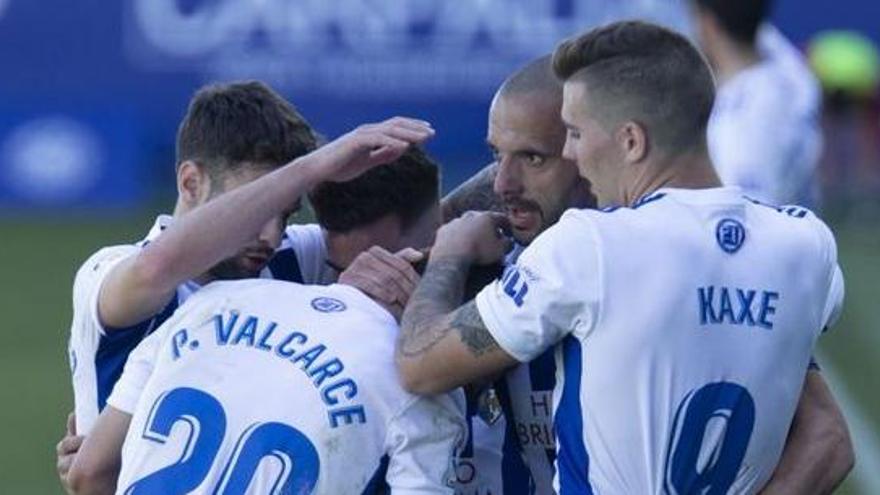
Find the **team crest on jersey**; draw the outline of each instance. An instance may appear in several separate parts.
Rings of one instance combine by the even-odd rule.
[[[328,297],[319,297],[311,300],[311,305],[316,311],[327,313],[346,311],[347,307],[343,302],[337,299]]]
[[[716,229],[716,240],[723,251],[732,254],[738,251],[742,246],[745,240],[746,234],[744,226],[739,221],[729,218],[725,218],[718,223]]]
[[[495,389],[490,387],[478,396],[478,416],[488,425],[492,425],[502,417],[503,413],[500,400]]]

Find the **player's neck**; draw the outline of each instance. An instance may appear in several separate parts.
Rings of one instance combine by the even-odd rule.
[[[197,205],[190,204],[182,198],[178,197],[173,210],[172,215],[174,219],[178,219],[192,211]]]
[[[755,65],[761,61],[761,57],[756,47],[757,46],[725,40],[715,51],[713,59],[718,85],[721,86],[742,72]]]
[[[632,206],[635,202],[661,188],[702,189],[721,187],[722,184],[715,170],[704,146],[697,150],[676,155],[665,156],[654,160],[640,169],[640,173],[628,181],[628,190],[624,192],[625,204]]]

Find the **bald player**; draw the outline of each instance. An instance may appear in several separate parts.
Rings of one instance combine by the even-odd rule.
[[[559,117],[561,101],[561,85],[552,73],[549,55],[523,66],[505,80],[494,96],[490,109],[486,142],[496,160],[447,196],[443,201],[444,219],[448,221],[470,210],[491,210],[507,213],[516,245],[504,262],[513,265],[519,254],[537,235],[556,222],[567,208],[594,206],[588,182],[580,177],[573,163],[560,157],[566,131]],[[553,352],[547,352],[527,365],[518,366],[478,394],[471,394],[469,423],[471,435],[459,468],[459,493],[501,493],[505,494],[550,493],[555,452],[551,410],[554,373]],[[503,416],[492,411],[504,411]]]
[[[448,221],[470,210],[493,210],[507,213],[517,245],[506,260],[513,263],[523,249],[539,234],[555,223],[567,208],[592,205],[587,181],[578,175],[575,163],[562,157],[565,129],[559,114],[562,102],[562,84],[552,72],[547,56],[530,63],[508,78],[495,96],[490,112],[488,142],[497,159],[444,199],[444,217]],[[512,444],[520,451],[532,479],[524,485],[507,448],[502,466],[505,493],[531,493],[552,493],[552,459],[554,455],[553,426],[549,410],[552,404],[552,390],[555,380],[552,353],[546,353],[528,365],[521,365],[509,371],[495,386],[504,409],[507,434],[504,445]],[[833,487],[848,471],[852,455],[845,422],[820,372],[814,369],[809,372],[782,461],[768,488],[768,493],[795,493],[807,486]],[[478,435],[482,428],[478,420],[474,443],[477,452],[498,439]],[[489,447],[482,452],[493,452]]]

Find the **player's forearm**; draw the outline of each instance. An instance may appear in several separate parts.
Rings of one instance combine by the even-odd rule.
[[[417,393],[427,393],[436,392],[435,388],[439,378],[445,374],[442,370],[449,363],[442,363],[436,346],[452,330],[448,316],[458,307],[463,297],[467,272],[471,264],[469,260],[457,258],[437,258],[432,256],[419,283],[404,312],[397,344],[397,362],[406,390]]]
[[[218,262],[234,254],[243,246],[257,237],[267,222],[278,217],[313,185],[322,179],[311,156],[306,156],[250,183],[223,194],[183,216],[143,252],[145,256],[157,258],[156,264],[164,268],[159,285],[163,287],[174,287],[181,282],[204,272]]]
[[[77,494],[110,494],[114,493],[121,466],[121,454],[123,443],[131,421],[131,415],[108,404],[102,412],[77,454],[68,473],[67,485],[70,491]]]
[[[404,313],[397,347],[396,360],[405,389],[415,394],[428,395],[444,393],[490,375],[515,364],[515,360],[503,351],[486,328],[473,301],[459,306],[463,297],[466,277],[471,264],[467,258],[438,256],[431,259]]]
[[[115,448],[121,450],[121,445],[105,447],[102,443],[99,450],[90,445],[77,453],[69,470],[63,478],[62,483],[68,493],[76,495],[96,495],[111,494],[115,492],[120,466],[118,451],[110,451]]]
[[[279,218],[302,195],[321,178],[312,159],[307,156],[250,183],[223,194],[181,217],[158,238],[135,257],[122,263],[109,274],[102,288],[99,307],[102,323],[109,327],[124,327],[138,322],[160,310],[170,298],[179,284],[203,273],[220,261],[233,255],[249,242],[258,237],[260,230],[274,218]]]
[[[116,477],[115,473],[84,473],[71,471],[68,477],[68,481],[66,485],[68,493],[75,495],[110,495],[114,493],[116,488]]]
[[[781,459],[769,483],[762,491],[762,495],[813,494],[830,494],[846,477],[854,465],[854,453],[846,422],[820,372],[813,370],[808,372],[803,391]]]
[[[485,167],[445,196],[442,200],[441,205],[444,223],[456,218],[468,211],[503,211],[503,206],[499,197],[495,194],[493,190],[497,164],[493,163]]]

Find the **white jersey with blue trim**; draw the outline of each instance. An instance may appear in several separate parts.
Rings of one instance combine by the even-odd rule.
[[[757,42],[762,61],[737,74],[719,87],[708,128],[708,147],[716,169],[724,185],[741,187],[750,197],[774,204],[815,204],[817,200],[816,170],[822,147],[822,135],[820,126],[821,92],[819,85],[796,48],[772,26],[766,25],[759,30]]]
[[[307,286],[267,279],[211,283],[189,300],[133,352],[107,404],[133,416],[123,447],[118,493],[333,493],[344,494],[369,493],[383,478],[395,494],[452,494],[453,454],[465,437],[464,398],[461,392],[427,398],[406,394],[398,380],[393,351],[399,327],[393,316],[358,290],[345,285]]]
[[[456,461],[456,472],[455,495],[541,495],[548,492],[535,489],[530,472],[532,467],[524,461],[529,452],[527,441],[521,443],[517,437],[519,430],[526,427],[522,419],[528,417],[525,413],[515,414],[513,408],[522,406],[522,401],[532,397],[533,389],[529,376],[530,365],[520,365],[492,386],[467,396],[467,406],[468,438]],[[505,265],[512,264],[524,247],[516,244],[505,260]],[[552,439],[552,421],[548,421],[550,438]],[[553,371],[548,369],[550,381],[554,379]],[[552,464],[551,460],[549,480],[552,480]],[[548,419],[551,403],[548,399]],[[547,354],[552,361],[552,352]],[[552,394],[552,386],[547,390]]]
[[[502,480],[505,495],[550,495],[554,493],[552,483],[556,453],[552,409],[552,396],[555,383],[555,359],[552,348],[528,363],[521,364],[506,373],[494,386],[498,394],[503,411],[506,425],[505,447],[503,451]],[[504,260],[508,270],[514,265],[526,246],[517,244]]]
[[[306,224],[304,225],[289,225],[286,230],[278,249],[261,276],[265,278],[317,285],[328,285],[336,282],[339,274],[327,264],[328,255],[324,233],[321,227],[317,224]]]
[[[480,392],[478,396],[467,396],[465,414],[467,432],[466,440],[455,460],[455,476],[453,486],[455,495],[502,495],[506,493],[504,484],[503,465],[506,425],[505,418],[501,415],[500,406],[494,411],[488,411],[486,401],[494,400],[493,390],[487,389]]]
[[[807,209],[770,207],[748,200],[737,187],[700,190],[663,189],[651,195],[632,208],[569,211],[525,250],[513,271],[480,292],[476,300],[483,321],[501,347],[520,362],[528,362],[558,342],[554,410],[558,452],[555,486],[559,493],[638,493],[642,494],[755,493],[767,482],[779,460],[818,334],[836,319],[844,295],[833,234]]]
[[[506,442],[513,447],[504,450],[504,466],[511,466],[503,471],[504,495],[552,495],[554,491],[552,484],[556,454],[552,407],[555,382],[555,359],[552,349],[546,351],[531,361],[519,365],[509,371],[495,384],[502,406],[507,426]]]
[[[91,429],[121,373],[127,357],[140,341],[161,325],[188,297],[201,287],[191,280],[181,284],[172,298],[162,310],[141,322],[125,328],[108,330],[101,324],[98,314],[98,300],[100,289],[106,277],[118,263],[139,253],[142,248],[157,238],[174,220],[170,215],[159,215],[145,239],[135,244],[106,247],[93,254],[81,267],[76,274],[73,291],[73,312],[68,349],[74,393],[77,432],[84,435]],[[316,225],[297,225],[287,227],[282,244],[261,276],[296,282],[327,284],[332,282],[323,261],[326,256],[326,249],[320,228]],[[298,259],[305,261],[301,269]]]

